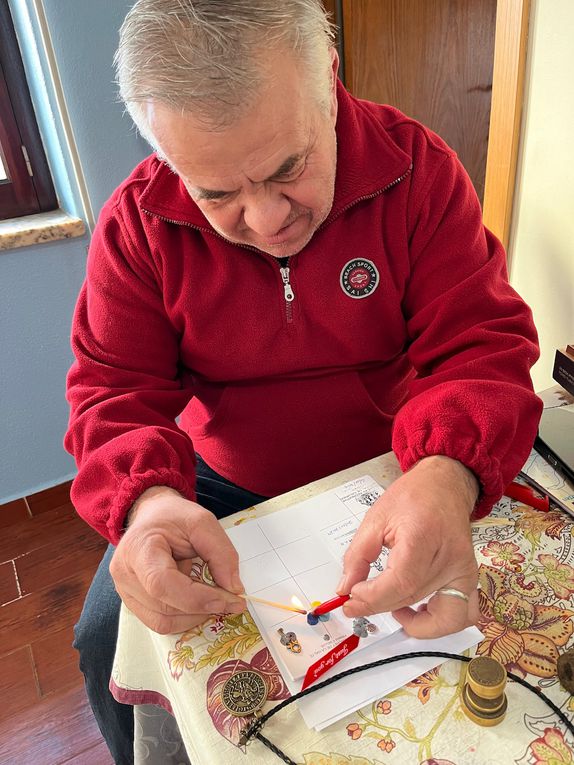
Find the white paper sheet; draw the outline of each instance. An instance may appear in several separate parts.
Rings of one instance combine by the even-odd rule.
[[[241,578],[248,593],[268,600],[289,604],[295,595],[308,611],[314,601],[323,601],[335,596],[342,569],[343,556],[368,508],[385,491],[371,476],[363,476],[324,493],[267,516],[227,529],[227,533],[239,553]],[[295,695],[300,689],[308,667],[353,633],[353,620],[345,617],[341,609],[332,612],[327,620],[312,626],[307,623],[305,616],[250,602],[248,607],[291,693]],[[307,725],[320,730],[353,711],[397,688],[439,663],[436,659],[420,659],[353,675],[299,702],[299,707]],[[357,649],[320,679],[392,655],[411,651],[436,650],[459,652],[477,643],[481,637],[478,630],[472,629],[434,641],[417,641],[405,635],[389,613],[368,617],[376,629],[365,638],[361,638]],[[371,567],[370,577],[375,576],[384,568],[388,552],[384,550]]]
[[[363,476],[318,496],[264,517],[226,530],[239,553],[242,580],[248,593],[267,600],[290,604],[294,595],[306,610],[311,610],[312,602],[328,600],[336,595],[336,587],[342,575],[342,561],[345,551],[368,508],[385,491],[370,476]],[[298,682],[299,687],[308,667],[353,633],[353,620],[348,618],[338,609],[316,625],[309,625],[303,615],[290,613],[257,603],[249,603],[249,609],[285,679]],[[357,652],[399,630],[399,624],[389,615],[381,614],[368,619],[374,630],[361,640]],[[383,567],[384,554],[373,564],[372,571],[375,576]]]
[[[308,727],[322,730],[354,711],[388,694],[427,671],[441,664],[444,660],[430,657],[406,660],[351,675],[300,700],[297,704]],[[351,668],[376,661],[380,659],[401,654],[424,651],[440,651],[459,654],[475,645],[483,638],[478,629],[472,627],[455,634],[431,640],[418,640],[408,636],[401,629],[379,643],[364,650],[358,655],[352,654],[323,676],[322,680]],[[300,688],[294,683],[286,681],[291,692],[296,693]]]

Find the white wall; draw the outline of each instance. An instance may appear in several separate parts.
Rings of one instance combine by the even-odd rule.
[[[518,171],[512,236],[510,246],[512,284],[532,307],[541,345],[541,358],[533,369],[533,380],[536,391],[555,384],[552,378],[552,372],[555,349],[574,342],[574,0],[532,0],[522,139]]]

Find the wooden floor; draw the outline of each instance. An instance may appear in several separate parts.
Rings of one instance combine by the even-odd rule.
[[[106,547],[105,541],[77,517],[69,499],[69,483],[58,487],[0,506],[0,699],[0,765],[113,765],[87,703],[75,652],[72,648],[73,626],[79,615],[87,588]]]

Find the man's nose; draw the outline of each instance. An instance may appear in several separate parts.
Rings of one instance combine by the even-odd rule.
[[[261,188],[249,195],[244,201],[243,216],[245,224],[254,232],[260,236],[272,236],[278,233],[288,220],[291,210],[291,203],[280,191],[270,188]]]

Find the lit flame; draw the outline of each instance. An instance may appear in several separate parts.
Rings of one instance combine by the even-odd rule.
[[[295,607],[304,611],[306,611],[305,607],[304,606],[300,599],[296,596],[292,596],[291,601],[291,602]]]

